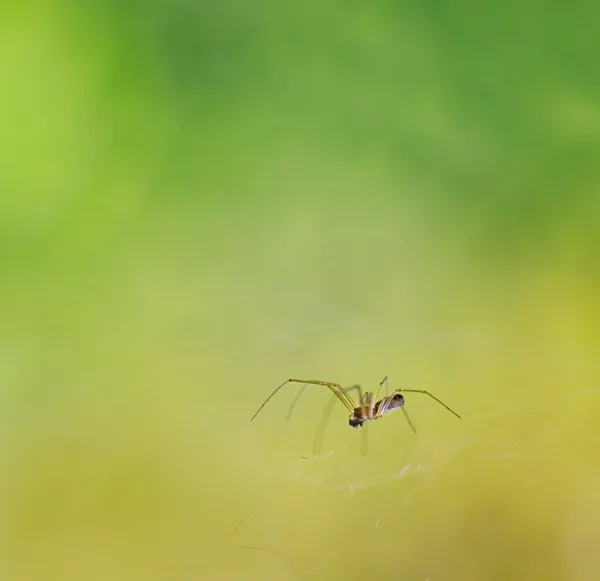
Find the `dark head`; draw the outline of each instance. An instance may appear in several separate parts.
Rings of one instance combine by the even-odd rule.
[[[355,409],[354,414],[350,416],[349,421],[349,425],[354,428],[358,428],[362,426],[365,422],[365,420],[362,414],[362,408],[359,408]]]

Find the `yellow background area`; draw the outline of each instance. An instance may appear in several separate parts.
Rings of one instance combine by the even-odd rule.
[[[100,4],[59,0],[4,4],[0,12],[0,577],[4,581],[227,581],[238,580],[593,581],[600,570],[600,430],[600,87],[596,6],[585,2],[504,4],[395,2],[239,2],[110,0]],[[325,388],[309,385],[286,422],[300,385],[285,386],[250,424],[257,407],[287,377],[325,380],[374,390],[386,374],[391,388],[427,389],[463,416],[460,421],[427,396],[406,393],[406,408],[418,431],[415,435],[397,411],[359,431],[348,428],[348,412],[338,402],[327,425],[320,451],[312,450],[320,420],[332,394]]]

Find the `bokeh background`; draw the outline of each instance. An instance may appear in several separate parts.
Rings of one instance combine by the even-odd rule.
[[[592,581],[600,569],[600,301],[600,80],[597,2],[460,2],[189,0],[3,2],[0,14],[0,576],[5,581],[143,581],[346,579]],[[291,375],[373,387],[387,374],[393,387],[428,389],[464,416],[459,421],[425,396],[406,396],[416,436],[398,413],[368,427],[365,453],[360,432],[348,429],[344,406],[335,407],[320,450],[313,450],[314,435],[331,394],[318,386],[305,391],[288,423],[285,418],[299,386],[285,387],[251,424],[249,417],[276,386]]]

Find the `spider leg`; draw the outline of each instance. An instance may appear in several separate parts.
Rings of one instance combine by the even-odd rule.
[[[355,408],[357,407],[355,402],[352,398],[342,386],[336,383],[316,381],[312,380],[305,383],[312,383],[325,386],[335,393],[338,397],[346,407],[351,414],[353,413]],[[300,379],[295,381],[301,381]]]
[[[378,389],[376,393],[375,399],[377,400],[381,389],[384,384],[386,385],[386,393],[389,397],[389,385],[388,376],[386,376],[379,384]]]
[[[360,406],[364,409],[368,410],[367,420],[373,419],[373,413],[375,402],[375,400],[372,393],[366,391],[363,395],[362,390],[361,389],[361,393]],[[366,456],[368,449],[368,420],[362,425],[361,432],[361,455]]]
[[[439,399],[429,392],[425,390],[407,389],[397,390],[399,394],[400,393],[406,392],[419,393],[427,395],[436,401],[453,414],[461,420],[461,416],[444,403]]]
[[[288,379],[275,389],[261,405],[249,421],[253,421],[260,411],[277,392],[288,383],[298,383],[318,385],[324,386],[330,389],[339,399],[352,414],[356,405],[354,401],[339,384],[317,380]]]
[[[387,396],[382,399],[378,408],[376,416],[378,418],[382,417],[388,410],[393,401],[393,397],[398,393],[398,389],[392,393],[392,396]]]
[[[375,394],[373,393],[369,393],[368,395],[369,399],[368,403],[369,415],[369,419],[374,419],[375,412],[374,412],[376,400],[375,399]]]
[[[404,406],[402,406],[402,410],[408,423],[412,430],[416,435],[417,431],[408,414]]]
[[[347,390],[345,391],[349,392],[353,390],[357,390],[359,395],[358,402],[362,401],[363,397],[363,393],[362,388],[360,385],[357,384],[345,389]]]

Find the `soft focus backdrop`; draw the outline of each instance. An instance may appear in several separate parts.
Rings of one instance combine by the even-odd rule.
[[[183,0],[82,2],[3,2],[0,17],[0,577],[4,581],[256,581],[260,580],[593,581],[600,569],[600,87],[598,7],[596,2],[462,2]],[[368,427],[366,455],[341,403],[333,411],[321,449],[313,452],[313,441],[330,393],[315,386],[305,391],[288,423],[285,416],[300,386],[286,386],[252,424],[248,419],[273,389],[288,377],[306,377],[374,388],[385,374],[393,387],[428,389],[464,416],[460,421],[423,395],[405,396],[418,433],[413,435],[400,412]]]

